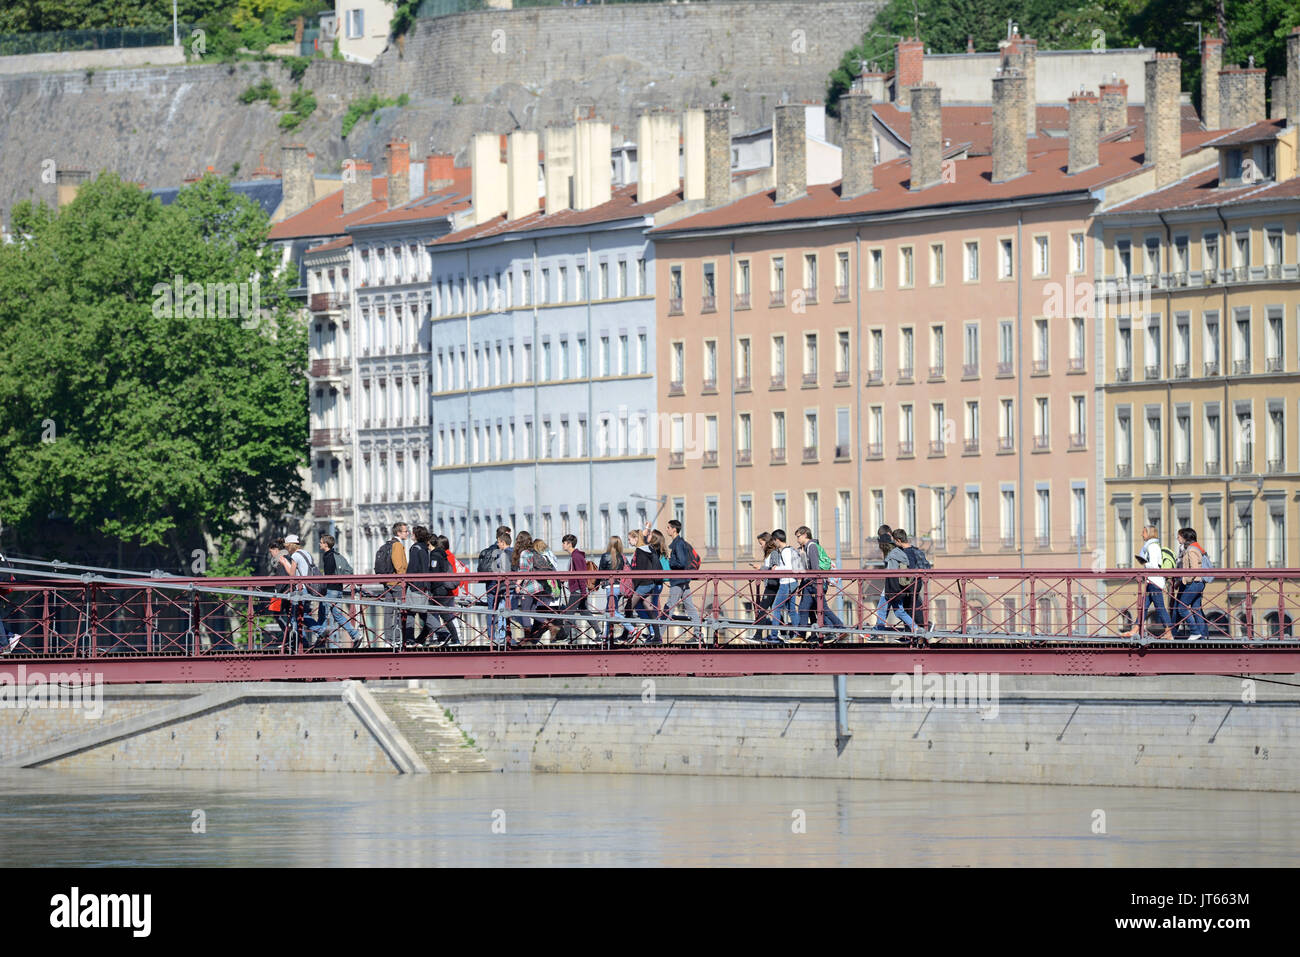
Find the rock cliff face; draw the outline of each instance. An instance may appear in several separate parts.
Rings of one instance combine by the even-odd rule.
[[[414,159],[434,150],[463,154],[471,132],[537,129],[590,110],[617,125],[614,141],[635,137],[635,115],[654,107],[678,108],[725,101],[734,107],[733,131],[769,124],[772,107],[783,99],[822,101],[829,71],[870,26],[882,0],[759,0],[755,2],[688,4],[626,4],[479,12],[419,21],[400,51],[391,47],[371,66],[324,60],[311,64],[300,85],[314,92],[318,109],[296,132],[285,134],[277,126],[294,84],[279,63],[211,64],[0,76],[0,207],[5,223],[14,202],[28,197],[54,202],[53,168],[111,169],[126,179],[154,186],[174,185],[207,167],[248,176],[264,153],[267,165],[278,169],[281,142],[305,142],[317,154],[317,171],[335,171],[349,154],[369,159],[382,171],[383,144],[396,135],[410,139]],[[358,124],[344,141],[340,122],[350,102],[373,93],[388,97],[409,94],[408,106],[386,108]],[[282,92],[282,108],[239,102],[239,94],[266,77]]]

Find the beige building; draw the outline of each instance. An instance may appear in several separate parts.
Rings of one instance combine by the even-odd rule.
[[[1100,424],[1107,436],[1103,459],[1104,501],[1096,529],[1109,567],[1130,567],[1145,524],[1155,525],[1170,547],[1179,527],[1192,526],[1218,567],[1286,567],[1297,559],[1296,533],[1300,528],[1300,262],[1300,180],[1297,176],[1297,127],[1276,119],[1254,123],[1211,139],[1202,168],[1172,184],[1118,204],[1097,218],[1102,248],[1098,302],[1104,354],[1100,380]]]

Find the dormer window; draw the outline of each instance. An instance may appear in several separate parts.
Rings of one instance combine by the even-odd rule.
[[[1254,183],[1273,180],[1275,175],[1275,142],[1263,142],[1257,143],[1220,147],[1220,187],[1238,187]]]

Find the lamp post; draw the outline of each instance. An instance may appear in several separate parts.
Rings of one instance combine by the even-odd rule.
[[[638,494],[628,494],[630,499],[659,503],[659,507],[650,523],[649,523],[652,530],[657,523],[658,518],[668,500],[668,496],[666,493],[660,496],[655,497]]]

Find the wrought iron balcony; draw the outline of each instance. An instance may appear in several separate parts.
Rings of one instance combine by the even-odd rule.
[[[1158,363],[1154,365],[1147,365],[1144,369],[1144,377],[1146,381],[1155,380],[1160,378],[1160,367]]]
[[[942,456],[946,454],[946,444],[941,440],[931,440],[929,448],[929,453],[931,457]]]
[[[312,431],[310,443],[312,447],[326,447],[339,446],[346,443],[345,432],[341,429],[317,429]]]
[[[1267,469],[1268,473],[1273,474],[1284,472],[1284,461],[1281,459],[1269,459],[1267,462]]]
[[[1035,451],[1045,451],[1049,449],[1050,445],[1049,436],[1041,434],[1037,434],[1033,436],[1033,446]]]
[[[329,293],[313,293],[309,299],[309,309],[313,312],[322,312],[337,311],[343,308],[347,302],[347,294]]]
[[[1131,368],[1124,366],[1116,368],[1115,378],[1117,382],[1126,382],[1130,381],[1131,375]]]
[[[785,378],[784,374],[773,374],[771,377],[771,381],[770,388],[774,390],[783,389],[785,388]]]
[[[684,395],[684,383],[680,380],[670,381],[669,388],[669,395],[674,396]]]
[[[683,311],[683,302],[681,297],[670,297],[668,301],[668,315],[673,316],[682,315]]]
[[[751,391],[751,382],[750,378],[747,374],[746,376],[737,377],[735,385],[735,391],[740,392],[747,392]]]
[[[869,459],[879,459],[883,458],[883,444],[879,442],[874,443],[868,443],[865,456]]]
[[[1206,460],[1204,464],[1204,471],[1206,475],[1218,475],[1221,471],[1221,463],[1217,460]]]
[[[913,366],[900,366],[898,377],[901,380],[911,380],[913,377]]]
[[[996,373],[998,377],[1008,377],[1014,375],[1013,363],[1009,361],[998,361],[996,369]]]
[[[978,376],[978,363],[965,363],[963,366],[963,370],[962,374],[964,378],[973,378]]]
[[[1124,463],[1115,465],[1116,478],[1129,478],[1132,474],[1132,468],[1131,463]]]
[[[974,438],[968,438],[964,440],[964,452],[967,454],[975,454],[979,452],[980,448],[980,442],[978,437]]]
[[[735,296],[735,308],[739,310],[746,310],[751,308],[751,297],[749,292],[744,293],[737,293]]]
[[[1048,373],[1048,360],[1044,359],[1034,359],[1032,365],[1032,375],[1044,375]]]
[[[848,383],[850,378],[850,373],[846,370],[841,371],[836,371],[834,374],[834,378],[835,384],[840,385]]]
[[[319,518],[329,517],[341,513],[346,509],[345,500],[341,499],[315,499],[312,504],[313,512],[313,516]]]
[[[784,305],[784,289],[771,291],[770,298],[770,305],[774,307]]]
[[[748,448],[736,450],[736,464],[739,466],[747,466],[752,464],[752,450]]]
[[[813,386],[817,385],[818,377],[817,373],[815,372],[804,372],[802,376],[802,386]]]
[[[849,297],[849,287],[846,285],[835,285],[835,301],[846,301]]]
[[[1249,374],[1251,370],[1251,363],[1249,359],[1238,359],[1233,361],[1233,375]]]
[[[804,463],[810,463],[818,461],[818,446],[813,446],[804,446],[802,452],[802,459]]]
[[[1071,356],[1068,361],[1068,372],[1081,372],[1085,370],[1085,359],[1081,356]]]
[[[868,384],[880,384],[883,380],[883,370],[879,368],[867,370],[867,378]]]
[[[1082,449],[1086,447],[1086,433],[1069,433],[1069,449]]]
[[[1175,463],[1175,476],[1187,476],[1191,474],[1190,462],[1185,461]]]
[[[786,460],[786,449],[783,445],[782,447],[773,447],[771,450],[771,464],[776,465],[781,464],[785,464]]]
[[[937,365],[931,365],[929,368],[929,378],[932,380],[944,379],[944,367],[942,363]]]
[[[1237,460],[1235,463],[1235,474],[1242,475],[1251,474],[1252,470],[1252,462],[1250,458],[1247,458],[1243,460]]]
[[[837,444],[835,447],[835,456],[836,460],[847,460],[850,456],[850,450],[848,444]]]
[[[711,313],[716,312],[716,296],[712,295],[706,295],[702,297],[701,309],[701,313]]]
[[[1000,436],[998,439],[998,452],[1008,452],[1014,450],[1014,438],[1009,436]]]
[[[909,441],[900,441],[898,446],[899,450],[898,453],[899,457],[913,457],[913,442]]]
[[[1284,359],[1280,356],[1266,358],[1266,371],[1271,372],[1279,372],[1283,371]]]
[[[1219,374],[1219,363],[1216,361],[1206,361],[1203,365],[1203,372],[1204,376],[1215,376]]]
[[[716,467],[718,463],[718,452],[715,450],[707,450],[703,452],[703,459],[702,463],[704,467]]]
[[[680,468],[684,467],[684,451],[671,451],[669,457],[669,468]]]
[[[702,393],[717,393],[717,383],[716,378],[705,378],[702,383]]]
[[[1160,462],[1146,462],[1144,468],[1144,473],[1146,477],[1157,477],[1163,474],[1161,464]]]

